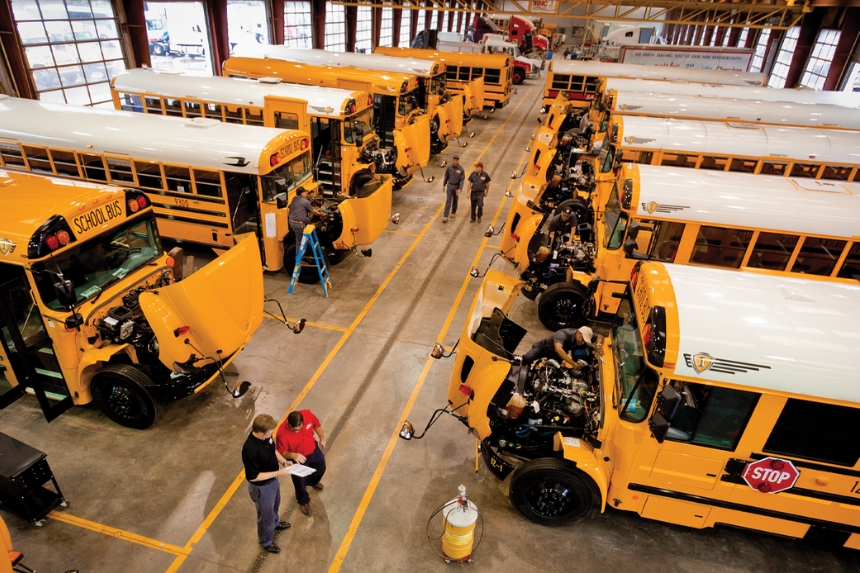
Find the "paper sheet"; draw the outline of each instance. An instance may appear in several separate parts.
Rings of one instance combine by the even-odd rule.
[[[301,464],[294,464],[286,467],[289,474],[295,475],[299,477],[306,477],[317,471],[317,470]]]

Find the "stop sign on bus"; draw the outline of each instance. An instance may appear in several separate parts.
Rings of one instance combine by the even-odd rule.
[[[792,488],[799,477],[800,473],[790,461],[769,457],[746,465],[741,476],[750,487],[764,493],[777,493]]]

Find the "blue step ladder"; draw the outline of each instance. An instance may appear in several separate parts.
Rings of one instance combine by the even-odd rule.
[[[290,283],[288,294],[292,294],[295,285],[301,272],[302,267],[315,266],[320,280],[324,296],[328,296],[327,289],[331,287],[330,279],[323,254],[314,225],[310,224],[305,226],[302,239],[298,250],[296,254],[295,264]],[[310,246],[314,261],[313,265],[303,263],[303,256],[309,244]]]

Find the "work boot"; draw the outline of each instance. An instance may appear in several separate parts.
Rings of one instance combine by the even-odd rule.
[[[447,223],[448,219],[448,217],[443,217],[442,221],[443,223]]]
[[[477,218],[477,222],[480,223],[481,223],[482,219],[480,216]]]
[[[280,549],[274,542],[267,546],[262,546],[264,550],[270,553],[274,553],[275,554],[280,553]]]
[[[309,503],[300,506],[301,512],[307,516],[311,516],[312,515],[312,511]]]
[[[456,216],[456,212],[452,212],[450,215],[451,218],[454,218]]]
[[[277,530],[284,530],[289,529],[292,525],[288,522],[282,521],[274,528]]]
[[[312,488],[318,491],[322,491],[324,488],[323,484],[321,483],[318,483],[311,485]]]

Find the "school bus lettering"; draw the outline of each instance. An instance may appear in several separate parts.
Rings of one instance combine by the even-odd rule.
[[[175,205],[182,207],[188,207],[190,203],[188,199],[175,197],[174,200]]]
[[[746,465],[741,477],[750,487],[764,493],[777,493],[792,488],[801,474],[790,461],[773,458],[765,458]]]
[[[76,228],[77,234],[82,234],[94,228],[102,225],[118,217],[123,216],[122,204],[118,199],[112,202],[96,208],[78,217],[74,218],[73,222]]]

